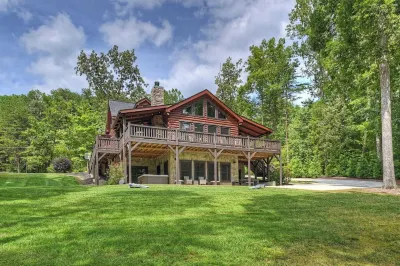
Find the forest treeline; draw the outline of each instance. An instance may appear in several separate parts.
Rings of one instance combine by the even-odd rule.
[[[368,1],[328,0],[324,1],[306,0],[297,0],[296,6],[289,15],[290,22],[287,28],[287,38],[265,40],[250,47],[250,57],[241,59],[229,57],[216,75],[217,96],[235,111],[273,129],[271,138],[281,140],[285,175],[293,177],[344,176],[355,177],[382,178],[382,164],[390,171],[390,164],[383,164],[389,153],[387,131],[382,131],[382,115],[391,110],[392,143],[395,173],[400,176],[400,50],[397,45],[400,41],[400,8],[397,1]],[[96,135],[104,132],[107,100],[112,99],[134,102],[146,96],[145,89],[147,85],[141,77],[134,50],[121,51],[115,46],[107,53],[80,53],[77,63],[76,74],[85,76],[89,85],[79,94],[66,89],[55,89],[48,94],[38,91],[31,91],[26,95],[0,96],[0,171],[17,171],[40,172],[49,171],[52,160],[58,157],[66,157],[72,160],[74,171],[82,171],[86,168],[85,152],[90,152]],[[166,92],[166,103],[175,103],[184,97],[177,88]],[[384,119],[384,128],[387,128],[388,119]]]

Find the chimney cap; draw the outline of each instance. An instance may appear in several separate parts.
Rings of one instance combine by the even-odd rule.
[[[154,86],[157,87],[161,86],[160,85],[160,82],[159,81],[155,81],[155,82]]]

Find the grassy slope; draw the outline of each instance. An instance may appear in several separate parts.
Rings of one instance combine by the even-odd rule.
[[[0,175],[0,265],[135,265],[184,264],[213,265],[316,264],[337,264],[344,265],[371,264],[394,265],[400,261],[400,217],[400,197],[359,193],[329,193],[274,189],[253,190],[243,187],[153,186],[147,190],[135,190],[122,186],[85,187],[77,185],[72,177],[52,175]]]

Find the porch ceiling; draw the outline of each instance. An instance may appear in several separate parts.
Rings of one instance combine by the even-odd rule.
[[[171,151],[167,144],[148,143],[142,142],[136,149],[132,151],[132,157],[152,158],[156,158],[167,153]],[[242,152],[243,151],[235,150],[225,150],[220,154],[225,155],[239,155],[239,161],[248,161]],[[187,146],[183,152],[183,153],[188,152],[209,152],[207,148],[197,147],[193,147]],[[254,156],[252,160],[255,160],[265,158],[272,157],[273,153],[257,152]],[[132,141],[130,146],[134,146],[137,142]],[[175,147],[174,145],[171,146]]]

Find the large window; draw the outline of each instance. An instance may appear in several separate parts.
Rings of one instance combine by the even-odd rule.
[[[203,100],[200,100],[189,106],[185,107],[182,111],[183,114],[190,115],[194,115],[203,116]]]
[[[216,110],[214,105],[209,102],[207,102],[207,116],[210,117],[216,118],[215,117],[215,110]]]
[[[220,110],[216,111],[218,112],[218,118],[221,119],[226,119],[226,115],[222,112]]]
[[[220,172],[221,176],[221,181],[231,181],[230,174],[230,163],[220,163],[221,173]]]
[[[181,160],[180,163],[180,176],[181,180],[184,180],[186,176],[187,177],[190,179],[192,179],[191,172],[192,174],[191,167],[191,161],[187,161]]]
[[[190,130],[190,123],[188,122],[180,122],[180,126],[181,130],[191,131]]]
[[[208,181],[211,182],[209,181],[214,181],[214,163],[212,162],[208,162],[207,169]],[[218,178],[217,179],[218,181]]]
[[[230,128],[228,127],[221,127],[221,134],[224,135],[229,135]]]
[[[208,133],[216,133],[216,126],[214,125],[208,125]]]
[[[204,131],[204,125],[203,124],[195,123],[195,132],[203,133]]]
[[[199,101],[195,103],[194,106],[194,115],[203,116],[203,101]]]
[[[194,167],[195,173],[193,174],[195,174],[194,178],[195,180],[199,180],[201,176],[204,180],[205,176],[205,162],[194,162],[194,165],[195,169]]]
[[[191,115],[192,113],[192,106],[189,106],[183,109],[183,114]]]

